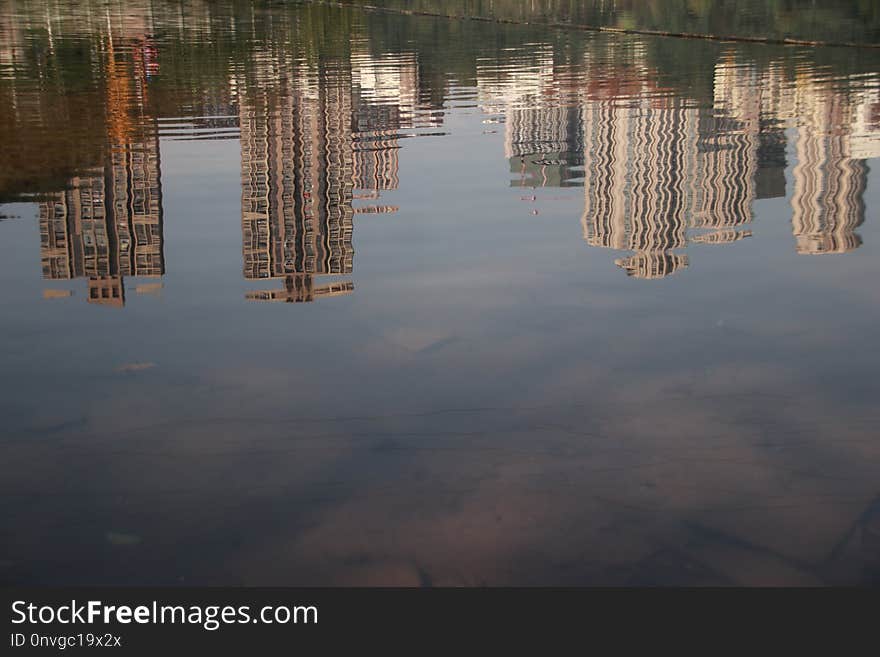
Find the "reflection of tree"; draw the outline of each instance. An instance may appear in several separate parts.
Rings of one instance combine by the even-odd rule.
[[[322,58],[348,59],[355,43],[372,55],[411,52],[418,62],[418,100],[440,111],[451,83],[475,84],[480,58],[503,59],[507,51],[540,41],[548,45],[558,66],[602,57],[608,66],[621,66],[638,59],[651,70],[659,86],[708,105],[713,97],[712,65],[722,50],[721,44],[677,39],[621,39],[527,26],[468,21],[404,19],[400,16],[306,3],[286,6],[246,1],[176,3],[171,1],[87,2],[95,10],[52,14],[50,32],[45,2],[0,0],[6,8],[2,15],[18,17],[17,24],[0,25],[3,46],[16,54],[11,76],[0,78],[0,132],[5,154],[19,154],[0,163],[0,200],[18,194],[53,190],[77,172],[101,163],[108,116],[100,102],[114,78],[111,68],[149,69],[149,114],[156,116],[217,116],[223,107],[235,115],[236,96],[228,88],[229,79],[252,70],[261,57],[293,58],[313,64]],[[562,20],[609,20],[618,14],[645,26],[663,20],[673,29],[697,31],[694,21],[741,28],[736,10],[743,2],[686,0],[623,0],[613,4],[555,0],[478,2],[474,0],[453,0],[442,5],[450,13],[490,14],[514,19],[550,16]],[[877,37],[880,14],[872,1],[851,3],[810,2],[810,11],[804,13],[802,0],[746,2],[754,25],[791,32],[799,29],[793,21],[813,21],[824,29],[849,25]],[[851,72],[876,70],[878,57],[875,53],[840,48],[798,50],[797,56],[820,66]],[[790,60],[791,49],[751,48],[748,55],[764,67],[776,60]],[[437,8],[437,2],[406,0],[409,9]],[[403,0],[383,0],[387,6],[399,6]]]
[[[346,0],[352,4],[364,4],[396,9],[459,16],[475,16],[526,22],[538,21],[695,34],[780,38],[787,37],[811,40],[872,42],[880,36],[880,12],[873,0],[842,2],[838,0],[617,0],[613,2],[562,0],[491,0],[442,0]]]

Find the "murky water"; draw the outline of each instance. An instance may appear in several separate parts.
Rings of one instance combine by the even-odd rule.
[[[860,584],[880,582],[880,452],[877,324],[880,319],[880,180],[873,174],[880,152],[880,49],[760,45],[593,33],[547,27],[418,17],[309,3],[1,2],[0,7],[0,368],[2,376],[0,580],[7,583],[276,584]],[[877,43],[875,3],[811,2],[822,21],[761,7],[753,32]],[[655,3],[663,20],[712,27],[713,12],[729,3]]]

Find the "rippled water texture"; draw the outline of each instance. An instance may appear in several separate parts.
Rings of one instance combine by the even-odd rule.
[[[865,584],[880,582],[880,452],[877,325],[880,318],[880,184],[874,172],[880,152],[880,49],[786,46],[597,33],[543,26],[411,16],[317,3],[0,1],[0,418],[0,580],[6,583],[275,584]],[[709,31],[740,4],[738,31],[878,44],[878,13],[874,2],[619,3],[611,14],[588,2],[574,18],[552,1],[530,3],[537,16]],[[523,4],[498,2],[443,5],[524,21]]]

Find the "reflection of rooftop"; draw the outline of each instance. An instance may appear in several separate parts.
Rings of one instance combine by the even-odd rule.
[[[99,276],[97,277],[90,277],[88,281],[88,302],[90,303],[115,307],[121,307],[125,305],[124,284],[121,276]]]
[[[376,214],[395,213],[399,210],[399,206],[384,205],[379,206],[367,206],[354,208],[354,214]]]
[[[51,289],[44,289],[42,295],[44,299],[53,299],[68,298],[73,296],[73,291],[69,290]]]
[[[283,289],[251,292],[246,293],[246,299],[252,301],[258,301],[292,303],[312,302],[316,299],[346,295],[353,292],[354,287],[352,281],[338,281],[315,287],[313,277],[309,275],[285,276]]]
[[[615,260],[615,264],[626,271],[628,276],[643,279],[657,279],[666,277],[688,266],[688,259],[686,255],[661,252],[641,252],[633,255]]]
[[[140,284],[135,287],[136,294],[158,294],[164,287],[163,283],[159,282],[160,283],[150,283]]]

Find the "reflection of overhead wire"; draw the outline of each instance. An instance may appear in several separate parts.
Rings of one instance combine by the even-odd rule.
[[[719,41],[746,42],[773,45],[825,46],[880,49],[880,44],[830,41],[733,35],[718,35],[634,28],[625,28],[543,20],[531,21],[485,16],[463,15],[385,7],[363,4],[355,4],[351,2],[326,0],[298,0],[302,2],[360,9],[366,11],[462,20],[467,20],[500,24],[533,25],[563,29],[598,32]]]

